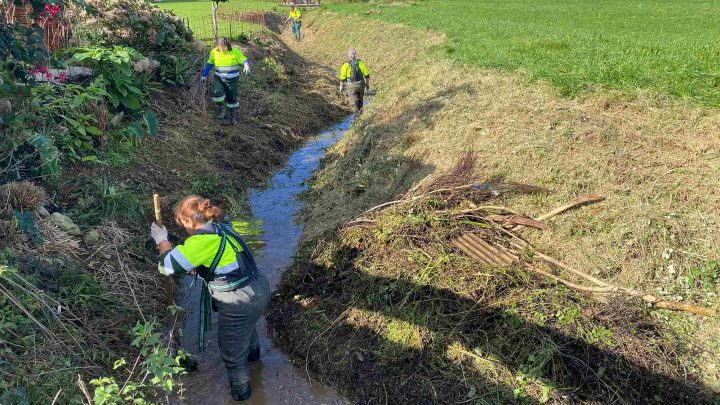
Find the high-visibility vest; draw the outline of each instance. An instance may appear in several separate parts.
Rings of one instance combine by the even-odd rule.
[[[240,66],[244,64],[248,60],[240,50],[234,49],[224,52],[222,52],[216,48],[211,50],[209,58],[207,62],[209,64],[214,65],[216,75],[222,78],[229,79],[239,77],[241,71]]]
[[[362,60],[358,59],[354,60],[351,60],[345,63],[341,66],[339,78],[342,81],[346,81],[345,80],[353,82],[362,81],[364,76],[369,76],[369,72]]]

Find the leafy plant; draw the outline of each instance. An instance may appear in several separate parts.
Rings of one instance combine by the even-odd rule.
[[[84,155],[94,152],[95,148],[93,141],[101,137],[102,132],[98,126],[98,120],[94,115],[86,112],[84,108],[90,104],[103,102],[104,97],[108,95],[102,78],[98,78],[85,88],[74,84],[59,85],[49,84],[44,84],[34,88],[33,106],[46,128],[52,129],[49,133],[54,133],[55,144],[60,151],[72,161],[80,160]]]
[[[145,53],[173,53],[187,49],[192,44],[193,38],[192,33],[181,20],[169,11],[160,9],[155,5],[143,0],[92,0],[91,4],[98,10],[97,14],[87,19],[84,25],[85,34],[90,43],[102,44],[106,46],[121,45],[133,48]]]
[[[52,138],[42,133],[36,133],[30,138],[29,143],[34,146],[39,156],[40,164],[33,169],[34,174],[43,176],[48,175],[55,176],[60,174],[59,159],[59,153],[58,149],[53,142]]]
[[[133,329],[135,337],[131,345],[140,349],[138,360],[142,359],[139,370],[126,368],[127,362],[123,359],[117,360],[114,365],[115,370],[125,367],[128,371],[128,375],[123,384],[119,384],[114,377],[103,377],[91,380],[90,383],[95,387],[94,394],[94,402],[99,405],[123,404],[127,403],[140,404],[152,404],[155,397],[162,393],[171,393],[175,385],[175,379],[186,372],[180,363],[187,357],[183,351],[179,351],[174,357],[169,354],[169,348],[164,345],[160,333],[156,332],[159,325],[155,322],[138,323]]]
[[[190,65],[185,58],[177,57],[173,55],[171,55],[160,58],[160,77],[162,83],[179,86],[185,85],[190,74]]]
[[[134,49],[121,46],[114,46],[110,48],[97,47],[93,48],[76,48],[66,51],[73,56],[67,63],[68,65],[81,64],[87,65],[95,69],[105,84],[108,100],[114,108],[124,108],[132,112],[141,111],[149,90],[144,86],[147,82],[135,77],[130,62],[145,59],[143,55]]]
[[[13,214],[18,223],[18,227],[25,233],[30,236],[33,242],[37,244],[42,243],[42,239],[39,234],[39,231],[34,221],[33,215],[31,211],[26,211],[22,212],[15,210]]]

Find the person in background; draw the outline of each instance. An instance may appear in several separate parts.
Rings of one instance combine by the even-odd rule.
[[[237,49],[233,49],[229,40],[224,37],[220,37],[217,42],[217,46],[211,50],[209,57],[201,76],[201,80],[205,82],[213,66],[215,71],[212,93],[212,100],[216,106],[218,120],[226,120],[233,125],[237,124],[236,117],[236,111],[239,106],[238,95],[238,89],[240,77],[240,67],[243,66],[242,70],[246,75],[250,73],[250,66],[249,61],[241,51]]]
[[[347,55],[348,61],[341,66],[339,76],[341,93],[346,93],[354,109],[356,115],[362,114],[363,100],[365,91],[370,89],[370,79],[369,72],[363,61],[358,58],[356,49],[350,48]]]
[[[292,26],[293,34],[296,40],[300,41],[301,36],[300,33],[301,23],[301,19],[302,15],[300,9],[296,7],[294,2],[290,2],[290,11],[288,17],[285,22],[286,23],[292,20]]]
[[[185,273],[196,272],[203,283],[200,304],[200,351],[205,349],[205,333],[211,328],[211,307],[218,312],[218,343],[226,369],[233,399],[243,401],[251,397],[249,362],[260,360],[260,347],[256,324],[270,298],[270,288],[267,278],[258,271],[251,250],[229,223],[220,221],[222,211],[209,200],[192,194],[184,199],[175,208],[175,221],[190,235],[183,244],[174,247],[168,240],[168,233],[165,227],[151,223],[151,235],[157,245],[159,256],[159,269],[162,274],[169,276]]]

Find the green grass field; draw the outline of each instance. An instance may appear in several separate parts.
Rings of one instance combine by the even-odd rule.
[[[720,2],[715,0],[476,0],[421,0],[411,2],[374,5],[353,3],[324,4],[323,8],[342,13],[363,14],[370,8],[382,11],[366,17],[423,28],[429,28],[446,34],[449,39],[440,51],[455,59],[475,66],[525,71],[532,80],[543,79],[552,82],[567,96],[575,96],[598,84],[608,88],[624,90],[649,89],[704,105],[720,106]]]
[[[173,0],[164,2],[158,4],[160,8],[173,11],[176,15],[185,18],[196,37],[207,40],[212,38],[211,5],[211,1],[199,0]],[[230,0],[219,5],[219,13],[238,12],[275,11],[286,13],[287,7],[280,6],[280,1],[272,0]],[[246,34],[261,28],[257,25],[249,22],[230,22],[222,19],[219,20],[219,35],[234,38],[238,36],[241,32]]]

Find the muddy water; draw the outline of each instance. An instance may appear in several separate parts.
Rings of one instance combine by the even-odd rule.
[[[259,238],[263,248],[256,249],[256,257],[259,268],[268,278],[274,290],[280,279],[281,272],[291,263],[302,228],[292,220],[302,205],[296,198],[305,188],[304,183],[319,165],[319,161],[327,148],[337,141],[352,124],[352,117],[348,117],[345,121],[309,140],[306,145],[291,156],[285,167],[274,175],[266,188],[251,190],[250,197],[252,216],[262,224],[262,232]],[[348,403],[332,389],[315,381],[310,381],[304,370],[293,365],[285,354],[273,346],[267,335],[266,323],[264,318],[257,324],[261,342],[261,361],[251,365],[253,397],[246,404],[343,404]],[[183,331],[181,345],[185,350],[198,356],[199,364],[198,370],[189,374],[183,381],[184,390],[180,404],[237,404],[231,397],[223,363],[217,345],[217,319],[213,319],[213,330],[208,336],[208,347],[204,353],[198,353],[199,288],[192,289],[188,277],[185,282],[183,306],[189,313]]]

